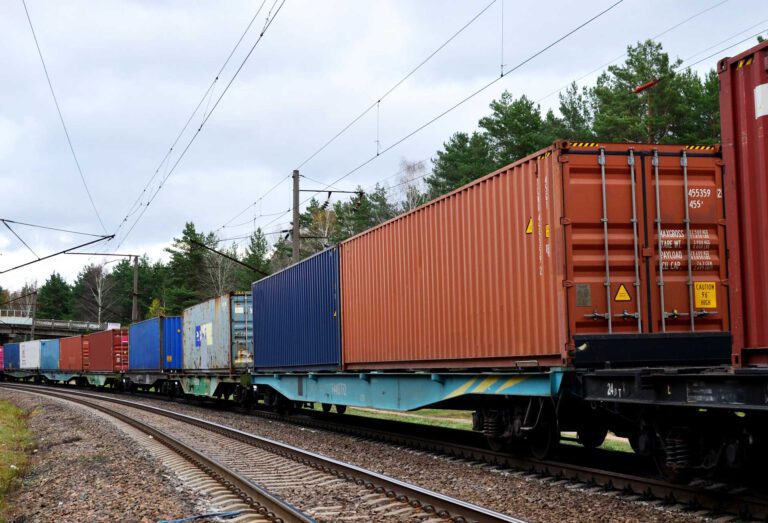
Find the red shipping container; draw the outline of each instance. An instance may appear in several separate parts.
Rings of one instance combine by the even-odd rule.
[[[83,360],[83,340],[84,336],[73,336],[59,339],[59,369],[63,371],[81,371],[84,369]]]
[[[754,363],[768,364],[768,270],[768,232],[768,206],[765,199],[768,194],[768,42],[764,42],[737,56],[720,60],[718,67],[720,86],[720,102],[723,155],[728,175],[725,188],[727,219],[730,226],[728,231],[729,267],[734,344],[734,365],[748,365]]]
[[[90,372],[124,372],[128,370],[128,328],[123,328],[98,332],[88,335],[87,356],[87,360],[86,369]]]
[[[730,360],[725,256],[721,161],[715,147],[665,146],[561,142],[340,244],[343,360],[346,368],[449,368],[571,364],[577,347],[592,344],[588,353],[607,360],[671,360],[672,352],[682,359]],[[697,336],[697,342],[683,343]]]

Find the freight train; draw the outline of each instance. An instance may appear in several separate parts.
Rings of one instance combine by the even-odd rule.
[[[599,447],[609,431],[628,438],[635,452],[652,457],[669,476],[743,469],[768,451],[768,176],[768,43],[719,62],[723,146],[626,144],[563,141],[253,284],[249,293],[232,293],[186,309],[181,317],[152,319],[122,329],[73,338],[4,345],[5,379],[28,379],[231,399],[247,404],[257,401],[280,411],[317,404],[340,413],[350,406],[409,411],[426,407],[473,410],[473,429],[483,432],[492,448],[525,448],[543,458],[558,446],[561,431],[575,431],[584,447]]]

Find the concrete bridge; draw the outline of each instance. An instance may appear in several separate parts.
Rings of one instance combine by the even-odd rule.
[[[0,343],[25,341],[31,338],[33,320],[35,339],[64,337],[104,330],[113,326],[113,324],[71,320],[64,320],[33,318],[29,312],[17,310],[6,310],[0,309]]]

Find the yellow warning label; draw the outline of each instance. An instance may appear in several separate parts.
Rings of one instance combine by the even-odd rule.
[[[532,217],[528,219],[527,225],[525,230],[525,234],[532,234],[533,232],[533,222]]]
[[[716,282],[694,282],[695,308],[711,309],[717,307],[716,296]]]
[[[619,302],[626,302],[631,301],[631,297],[624,284],[621,284],[614,297],[614,301]]]
[[[551,225],[547,224],[545,226],[545,236],[546,238],[550,238],[550,226]]]

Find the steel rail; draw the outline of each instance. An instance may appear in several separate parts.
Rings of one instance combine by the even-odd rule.
[[[272,494],[236,472],[167,434],[125,414],[88,400],[93,399],[110,402],[121,402],[110,398],[101,397],[86,393],[53,391],[46,387],[0,383],[0,387],[54,397],[87,406],[117,419],[145,433],[186,459],[228,489],[245,503],[253,508],[256,513],[276,523],[311,523],[315,520],[284,500]]]
[[[353,482],[373,492],[385,494],[389,498],[402,502],[431,514],[460,523],[468,522],[487,523],[497,522],[524,523],[523,520],[484,508],[465,501],[454,498],[353,465],[306,450],[209,421],[161,408],[117,398],[79,391],[51,391],[45,386],[13,385],[8,388],[36,391],[45,390],[45,394],[56,395],[67,399],[71,396],[109,402],[146,411],[196,426],[267,451],[348,481]]]

